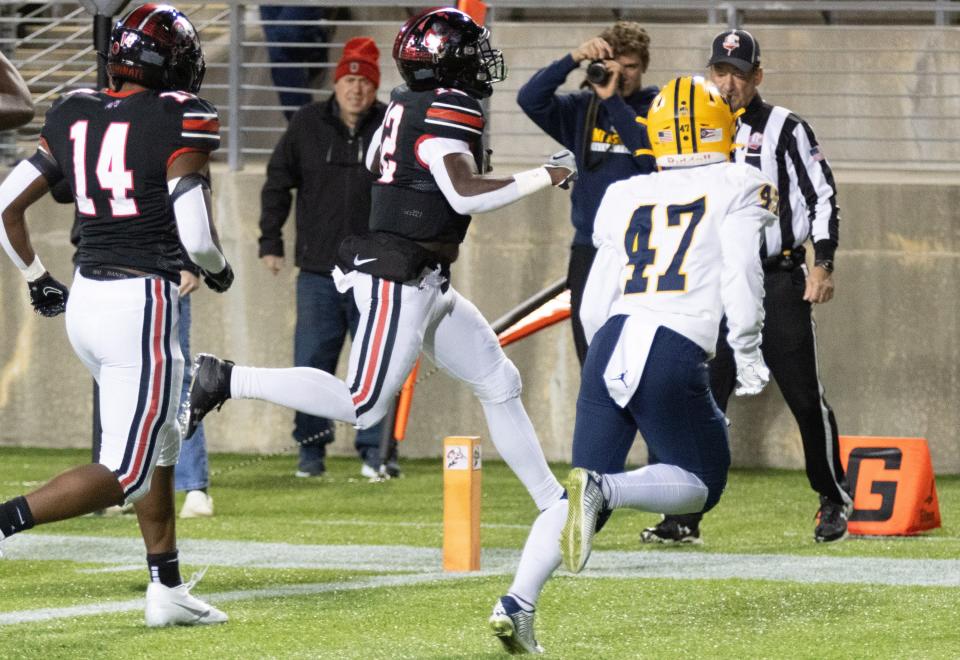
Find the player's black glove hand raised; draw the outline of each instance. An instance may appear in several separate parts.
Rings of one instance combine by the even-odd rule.
[[[46,272],[37,280],[28,283],[29,292],[32,306],[37,313],[46,317],[53,317],[65,312],[69,289]]]
[[[222,271],[215,273],[210,273],[203,270],[203,279],[206,285],[212,290],[218,293],[222,293],[228,290],[232,284],[234,279],[234,273],[229,263],[227,263]]]

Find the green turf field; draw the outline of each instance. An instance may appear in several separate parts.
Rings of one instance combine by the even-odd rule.
[[[323,479],[294,479],[295,455],[263,458],[234,455],[211,456],[216,518],[178,522],[184,577],[208,564],[208,572],[194,592],[226,611],[232,620],[221,627],[148,630],[143,625],[142,599],[147,576],[134,517],[88,517],[38,528],[1,544],[7,556],[0,561],[0,658],[501,658],[500,646],[485,625],[493,603],[507,588],[535,509],[519,483],[500,462],[483,465],[483,571],[477,575],[445,576],[440,569],[442,475],[439,461],[404,461],[405,478],[375,485],[359,478],[357,460],[333,458]],[[638,545],[639,530],[657,519],[656,515],[619,511],[596,541],[594,556],[580,577],[559,573],[546,587],[537,612],[537,637],[553,658],[960,658],[960,533],[950,514],[960,508],[960,478],[940,477],[937,483],[944,528],[909,539],[851,539],[835,545],[816,545],[812,538],[816,500],[800,471],[734,471],[725,497],[703,525],[704,546],[669,550]],[[86,460],[89,452],[0,448],[0,501],[29,490],[62,469]]]

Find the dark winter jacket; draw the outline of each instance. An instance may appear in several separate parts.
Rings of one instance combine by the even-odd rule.
[[[385,106],[377,101],[352,131],[340,120],[338,104],[333,96],[327,101],[308,104],[298,110],[275,148],[267,167],[267,178],[261,193],[260,239],[259,256],[271,255],[284,256],[282,229],[290,211],[292,190],[296,190],[296,223],[295,264],[303,270],[321,273],[330,271],[334,268],[337,248],[346,235],[367,233],[370,210],[371,186],[376,177],[365,168],[365,154],[373,134],[383,119]]]
[[[556,91],[578,65],[569,54],[537,72],[518,92],[518,102],[523,111],[543,130],[555,140],[575,154],[579,171],[572,193],[572,222],[575,228],[574,244],[592,245],[592,237],[594,217],[607,187],[612,183],[638,174],[649,173],[656,170],[655,160],[650,155],[636,155],[637,150],[650,148],[644,124],[636,120],[645,118],[650,104],[658,92],[657,87],[645,87],[626,98],[616,94],[604,101],[597,100],[596,118],[592,125],[593,130],[588,143],[583,142],[588,111],[595,94],[590,90],[558,95]]]

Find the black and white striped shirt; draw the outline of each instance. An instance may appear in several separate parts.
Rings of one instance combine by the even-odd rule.
[[[773,256],[802,245],[809,239],[813,240],[816,259],[833,259],[838,240],[839,210],[836,199],[836,187],[832,172],[809,125],[788,109],[763,102],[757,94],[742,115],[735,142],[744,146],[735,152],[734,161],[752,165],[760,169],[777,184],[780,197],[779,223],[766,229],[761,257]]]

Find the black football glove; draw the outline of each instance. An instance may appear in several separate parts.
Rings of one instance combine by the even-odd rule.
[[[206,285],[212,290],[218,293],[223,293],[229,289],[234,279],[234,273],[228,262],[222,271],[215,273],[210,273],[203,270],[203,279]]]
[[[29,292],[32,306],[37,313],[46,317],[53,317],[65,312],[69,289],[46,272],[37,280],[28,283]]]

